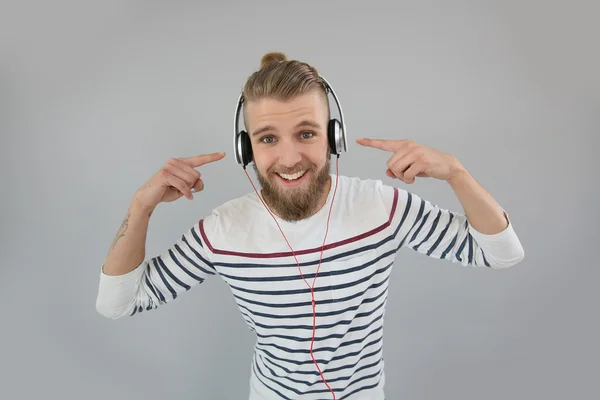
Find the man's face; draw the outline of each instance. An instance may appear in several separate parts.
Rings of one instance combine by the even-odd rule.
[[[246,120],[253,149],[254,167],[262,188],[262,195],[275,213],[285,220],[292,221],[303,219],[312,215],[324,204],[330,185],[330,155],[327,138],[328,108],[325,96],[315,90],[298,96],[288,101],[282,101],[266,98],[245,104]]]

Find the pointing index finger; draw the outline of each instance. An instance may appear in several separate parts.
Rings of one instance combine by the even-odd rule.
[[[192,157],[182,158],[182,162],[183,161],[192,167],[198,167],[211,162],[217,161],[221,159],[225,156],[226,152],[215,152],[217,153],[197,155]]]
[[[371,147],[386,151],[394,151],[398,148],[399,144],[398,140],[371,139],[371,138],[360,138],[355,140],[357,143],[364,146]]]

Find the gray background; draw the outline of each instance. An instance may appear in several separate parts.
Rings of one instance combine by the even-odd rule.
[[[258,67],[262,54],[275,50],[314,64],[336,89],[347,117],[350,151],[340,159],[340,173],[395,183],[443,206],[461,211],[460,205],[445,182],[423,179],[411,186],[388,180],[384,172],[390,154],[356,145],[355,137],[409,138],[456,155],[509,212],[526,253],[523,263],[504,271],[463,268],[403,250],[398,259],[391,284],[386,329],[387,394],[389,399],[589,399],[598,397],[598,225],[600,104],[598,3],[594,1],[437,1],[420,2],[277,1],[229,2],[121,1],[73,2],[1,2],[0,15],[1,242],[0,255],[0,399],[40,399],[55,394],[62,399],[246,399],[253,339],[222,280],[216,278],[159,310],[114,322],[95,312],[99,270],[134,192],[171,157],[227,150],[226,159],[202,169],[207,190],[193,202],[184,200],[160,206],[151,221],[146,256],[161,252],[216,205],[253,189],[232,158],[231,143],[234,104],[246,77]]]

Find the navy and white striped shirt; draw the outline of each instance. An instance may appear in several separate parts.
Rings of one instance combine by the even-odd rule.
[[[97,309],[104,317],[115,318],[145,312],[168,302],[210,277],[219,276],[227,283],[248,326],[256,335],[250,382],[250,400],[269,399],[332,399],[331,393],[322,380],[310,354],[313,324],[313,310],[309,285],[315,284],[316,328],[313,353],[325,378],[336,394],[336,399],[384,399],[383,327],[389,280],[399,249],[408,248],[431,257],[475,267],[503,268],[515,265],[523,258],[523,250],[510,222],[506,230],[494,235],[482,234],[471,227],[464,215],[441,208],[409,192],[383,184],[380,180],[369,180],[340,176],[320,268],[321,249],[336,178],[332,174],[332,186],[326,203],[319,212],[307,219],[297,222],[277,220],[295,253],[301,270],[275,222],[254,192],[223,204],[189,230],[166,252],[148,260],[129,273],[121,276],[108,276],[101,273]]]

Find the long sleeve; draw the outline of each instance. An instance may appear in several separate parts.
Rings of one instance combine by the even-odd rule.
[[[427,256],[459,263],[465,266],[484,266],[497,269],[509,267],[518,264],[524,257],[524,250],[511,222],[506,212],[504,212],[508,225],[503,231],[495,234],[485,234],[478,231],[470,225],[465,215],[442,208],[424,199],[413,193],[398,189],[398,195],[396,221],[401,225],[398,232],[400,236],[399,248],[409,248]]]
[[[185,232],[173,246],[161,254],[145,261],[128,273],[116,276],[108,276],[101,270],[96,306],[97,311],[102,315],[108,318],[114,319],[154,309],[175,299],[182,293],[201,283],[207,278],[216,274],[215,270],[209,259],[200,235],[198,224]]]

